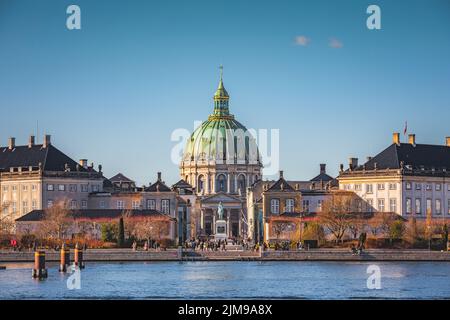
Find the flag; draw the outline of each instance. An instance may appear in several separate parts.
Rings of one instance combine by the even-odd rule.
[[[403,131],[404,135],[406,135],[407,131],[407,121],[405,121],[404,133]]]

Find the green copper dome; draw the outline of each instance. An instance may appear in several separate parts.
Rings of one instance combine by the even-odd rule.
[[[184,150],[183,161],[223,161],[227,163],[236,163],[240,164],[249,163],[259,163],[259,154],[255,140],[246,127],[236,120],[233,115],[229,113],[229,109],[228,104],[229,100],[229,96],[223,84],[222,73],[221,74],[219,85],[214,95],[214,112],[209,116],[208,120],[203,122],[192,134],[189,139]]]

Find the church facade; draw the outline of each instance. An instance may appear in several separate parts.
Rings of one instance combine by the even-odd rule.
[[[191,211],[189,215],[191,229],[190,233],[192,237],[205,236],[213,236],[216,232],[216,222],[218,218],[217,208],[221,202],[223,207],[224,219],[227,223],[226,232],[228,237],[234,239],[246,237],[246,189],[261,179],[262,171],[261,158],[255,140],[246,127],[236,120],[229,110],[229,95],[224,86],[222,73],[222,69],[219,84],[213,98],[214,104],[213,113],[192,134],[187,142],[180,165],[180,174],[181,180],[177,183],[184,183],[192,186],[192,190],[195,195],[195,203],[191,203]]]

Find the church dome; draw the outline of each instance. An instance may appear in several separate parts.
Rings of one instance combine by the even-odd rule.
[[[203,122],[192,134],[189,139],[184,150],[183,159],[184,162],[204,162],[208,163],[212,162],[216,163],[237,164],[260,164],[260,158],[258,148],[255,140],[246,127],[236,120],[233,115],[229,113],[228,102],[229,104],[229,96],[224,86],[221,71],[219,85],[214,95],[214,112],[209,116],[208,120]]]

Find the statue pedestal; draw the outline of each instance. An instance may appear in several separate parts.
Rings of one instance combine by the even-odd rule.
[[[227,233],[227,222],[224,220],[216,220],[216,225],[214,238],[216,239],[214,240],[225,240],[228,238]]]

